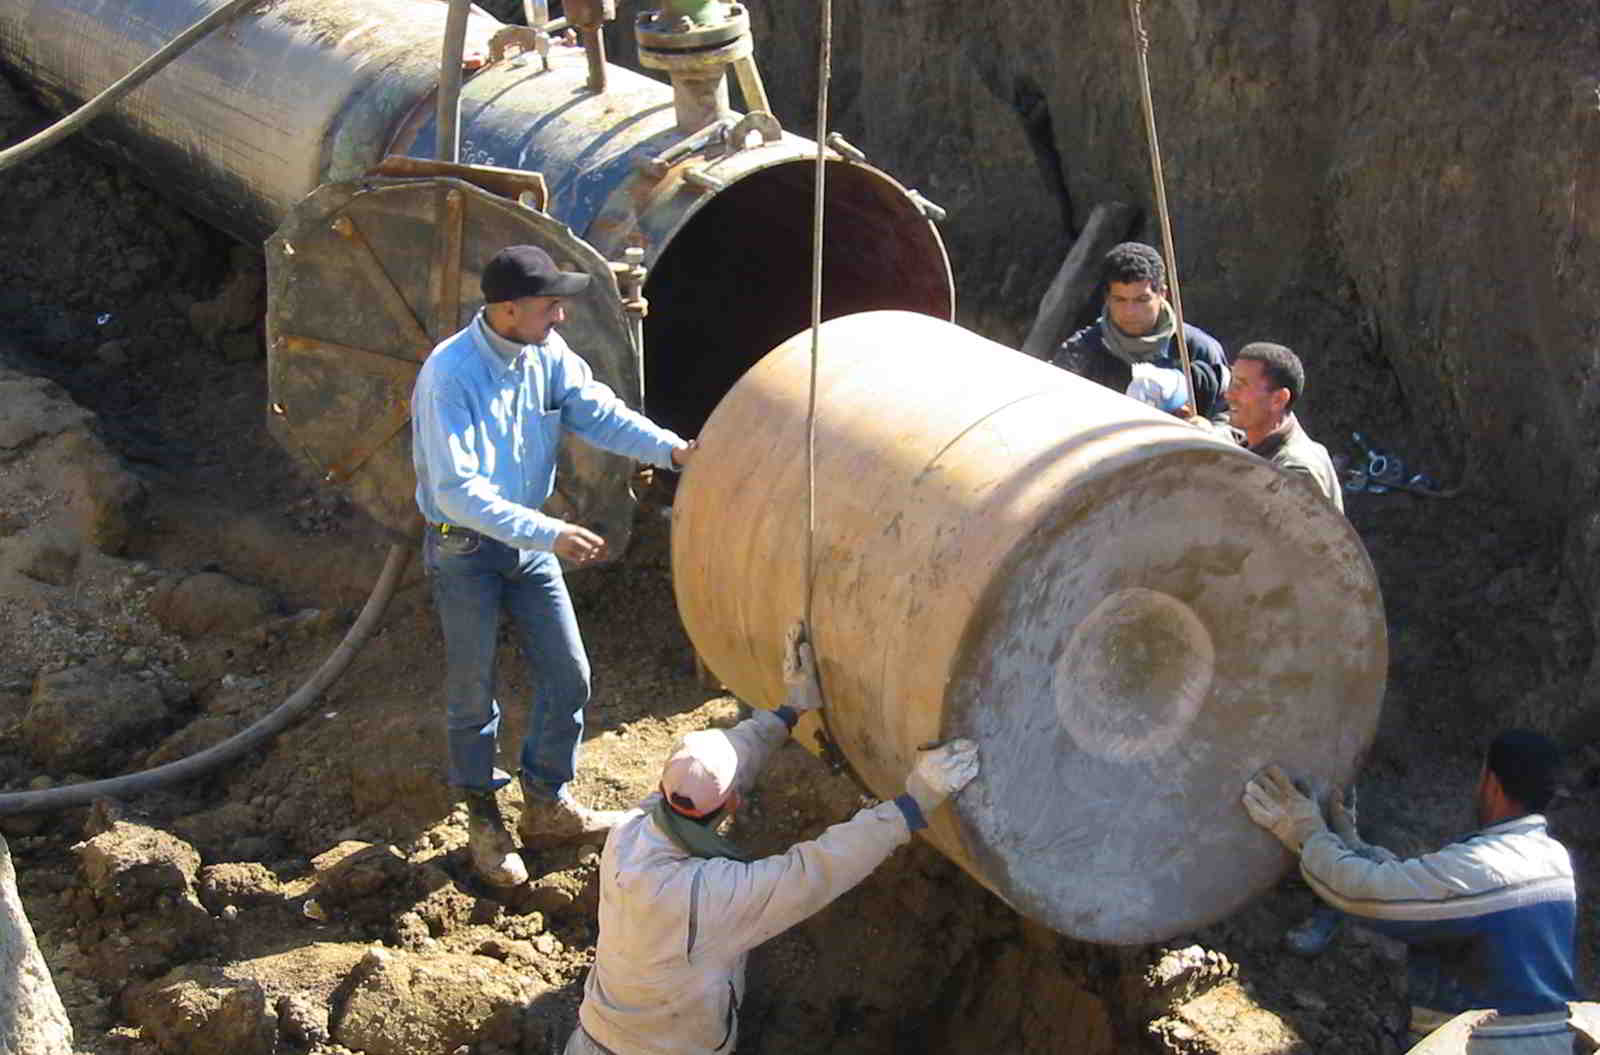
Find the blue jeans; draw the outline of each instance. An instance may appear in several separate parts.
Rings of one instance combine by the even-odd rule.
[[[447,669],[445,686],[451,786],[492,791],[510,780],[494,770],[496,743],[501,711],[494,694],[499,623],[502,606],[510,612],[520,648],[533,670],[534,682],[526,735],[519,759],[525,788],[556,798],[573,777],[584,726],[584,708],[590,696],[590,668],[558,558],[551,552],[516,549],[486,537],[456,532],[444,536],[431,526],[425,531],[424,560],[444,635]]]

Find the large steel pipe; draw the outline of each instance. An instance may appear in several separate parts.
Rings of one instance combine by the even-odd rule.
[[[544,172],[551,189],[550,213],[610,260],[619,260],[628,245],[644,246],[651,311],[646,321],[648,410],[661,421],[690,434],[754,356],[808,324],[812,142],[762,126],[726,150],[718,143],[682,152],[670,86],[624,69],[609,66],[605,93],[590,92],[588,63],[581,49],[557,46],[547,71],[537,57],[508,57],[469,77],[460,96],[461,161]],[[191,210],[244,241],[260,242],[317,186],[360,178],[390,152],[433,158],[438,64],[448,5],[434,0],[266,0],[193,49],[95,123],[89,134]],[[829,175],[826,316],[892,307],[951,317],[954,292],[941,241],[916,198],[872,166],[838,160]],[[0,0],[0,64],[19,74],[56,108],[67,110],[93,95],[220,4],[222,0]],[[467,49],[483,51],[500,23],[480,13],[468,22]],[[624,395],[636,400],[640,386],[614,379]]]
[[[1318,493],[1259,458],[1130,400],[936,319],[877,311],[832,321],[821,327],[815,481],[816,527],[812,634],[820,657],[828,737],[871,792],[895,795],[921,744],[959,735],[977,739],[984,768],[978,781],[937,815],[926,834],[939,849],[1022,913],[1066,934],[1095,942],[1132,943],[1163,939],[1219,918],[1269,886],[1288,862],[1276,841],[1249,822],[1238,802],[1246,778],[1276,760],[1328,787],[1347,781],[1375,732],[1387,664],[1382,602],[1371,564],[1353,529]],[[723,399],[700,434],[700,453],[681,483],[674,513],[673,565],[680,612],[696,648],[724,683],[747,700],[778,703],[783,630],[804,610],[807,486],[805,451],[810,331],[767,354]]]

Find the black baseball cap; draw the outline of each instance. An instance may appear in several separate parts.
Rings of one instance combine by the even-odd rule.
[[[570,296],[585,291],[591,278],[587,273],[561,271],[547,251],[533,245],[513,245],[500,250],[483,269],[480,286],[486,303],[493,303],[533,296]]]

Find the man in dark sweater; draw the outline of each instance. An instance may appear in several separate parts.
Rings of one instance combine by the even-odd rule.
[[[1228,408],[1225,396],[1229,373],[1223,348],[1213,336],[1186,322],[1184,331],[1195,391],[1191,396],[1183,379],[1182,360],[1176,337],[1176,315],[1166,296],[1166,266],[1154,248],[1132,241],[1115,246],[1107,253],[1103,267],[1104,307],[1100,319],[1070,336],[1050,359],[1054,365],[1182,416],[1196,415],[1215,421],[1224,421]]]

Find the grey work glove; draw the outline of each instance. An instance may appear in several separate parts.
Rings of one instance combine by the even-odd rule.
[[[1368,860],[1380,863],[1397,859],[1393,853],[1381,847],[1370,844],[1360,837],[1357,827],[1356,794],[1354,786],[1333,798],[1329,808],[1329,827],[1346,845],[1351,851]]]
[[[782,672],[787,689],[785,702],[797,715],[822,708],[823,702],[816,664],[811,646],[806,639],[804,621],[796,621],[787,631]]]
[[[1330,804],[1328,818],[1329,828],[1341,839],[1353,848],[1362,843],[1357,828],[1356,790],[1352,787],[1334,796]]]
[[[1273,764],[1246,784],[1242,798],[1243,805],[1253,822],[1269,831],[1293,853],[1298,855],[1304,843],[1316,833],[1327,830],[1327,826],[1315,801],[1296,787],[1294,783],[1280,767]]]
[[[980,767],[976,742],[968,739],[955,739],[944,744],[921,752],[913,769],[906,779],[905,791],[914,799],[925,818],[935,810],[951,795],[961,790],[978,775]]]

